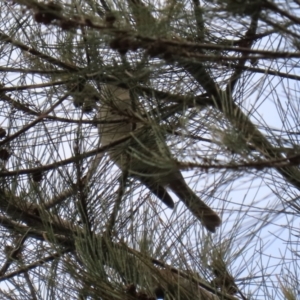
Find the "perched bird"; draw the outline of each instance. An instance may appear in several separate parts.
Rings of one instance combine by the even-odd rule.
[[[166,188],[171,189],[186,206],[201,222],[210,232],[215,232],[217,227],[221,225],[221,220],[218,215],[193,192],[186,183],[173,158],[166,144],[164,135],[159,129],[159,125],[153,121],[145,109],[141,106],[139,102],[131,99],[129,90],[111,85],[106,85],[102,88],[101,97],[101,102],[97,117],[100,122],[98,127],[101,145],[106,146],[113,143],[112,147],[107,150],[110,157],[115,164],[122,170],[127,170],[129,175],[138,180],[143,184],[162,201],[170,208],[174,208],[174,203]]]

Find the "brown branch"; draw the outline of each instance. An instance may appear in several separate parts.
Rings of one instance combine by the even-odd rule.
[[[215,169],[225,169],[232,170],[247,169],[252,168],[258,170],[262,170],[265,168],[281,168],[285,167],[298,166],[300,163],[300,155],[297,154],[287,158],[280,158],[267,160],[263,160],[254,162],[236,164],[232,163],[224,164],[214,164],[212,163],[208,164],[188,163],[176,162],[180,169],[184,170],[188,170],[192,168],[199,168],[204,170]],[[276,148],[273,150],[279,154]]]
[[[70,71],[58,70],[47,70],[33,69],[29,69],[10,67],[6,67],[0,66],[0,72],[10,72],[17,73],[32,74],[51,75],[55,75],[62,74],[60,75],[70,74]]]
[[[64,249],[66,250],[62,250],[51,255],[38,260],[26,266],[22,267],[17,270],[6,275],[0,277],[0,282],[14,277],[18,275],[20,275],[31,270],[41,266],[48,262],[49,262],[61,257],[63,255],[72,251],[71,249]]]
[[[209,165],[205,164],[198,164],[190,163],[186,164],[179,162],[178,163],[182,168],[186,168],[197,167],[204,169],[236,169],[247,168],[251,167],[257,169],[261,169],[265,167],[278,168],[285,167],[294,166],[296,161],[300,158],[298,154],[290,156],[289,158],[280,157],[276,156],[280,155],[278,149],[272,147],[272,151],[277,154],[276,155],[274,159],[271,158],[266,161],[262,161],[246,163],[238,164]],[[55,169],[59,167],[67,165],[76,162],[77,160],[87,158],[95,155],[99,153],[103,153],[111,148],[124,142],[131,138],[131,134],[125,137],[107,145],[98,148],[70,158],[50,164],[39,167],[27,169],[21,169],[14,171],[0,171],[0,177],[10,177],[18,175],[31,174],[38,172],[43,172]],[[49,207],[51,207],[62,201],[74,193],[74,189],[68,189],[59,196],[52,201]],[[255,150],[260,152],[252,140],[251,150]]]
[[[227,85],[226,90],[228,94],[233,92],[235,86],[242,75],[244,70],[243,68],[245,65],[248,59],[250,59],[249,54],[249,53],[242,52],[242,58],[238,63],[236,67],[234,72],[229,80]],[[248,39],[252,37],[256,34],[259,18],[259,12],[255,12],[252,16],[251,19],[251,23],[243,39],[243,40],[239,46],[241,47],[242,46],[251,49],[253,45],[254,40]]]
[[[70,71],[78,71],[79,69],[71,64],[65,63],[54,58],[39,51],[24,44],[20,42],[15,40],[2,32],[1,34],[0,32],[0,40],[6,44],[10,44],[22,50],[40,58],[52,64]]]
[[[38,300],[37,296],[36,295],[37,292],[36,291],[34,286],[31,281],[28,271],[26,271],[23,273],[27,284],[28,285],[31,296],[31,299],[34,300]]]
[[[5,250],[7,257],[7,259],[3,265],[0,270],[0,276],[3,276],[10,266],[15,260],[19,260],[19,256],[20,256],[22,251],[22,247],[25,242],[27,237],[28,237],[27,234],[25,234],[17,239],[15,242],[15,247],[13,247],[8,245],[4,246],[6,247]]]
[[[27,169],[12,171],[1,171],[0,174],[0,178],[3,177],[9,177],[17,175],[31,174],[37,172],[43,172],[51,170],[56,169],[59,167],[67,165],[75,162],[79,159],[82,159],[93,156],[99,153],[105,152],[112,147],[124,142],[131,138],[131,135],[129,135],[125,137],[106,146],[101,147],[97,149],[87,152],[84,153],[77,156],[74,156],[70,158],[50,164],[39,167]]]
[[[195,51],[208,50],[230,51],[239,53],[243,53],[261,55],[259,58],[299,58],[300,54],[293,52],[279,52],[259,50],[257,49],[254,50],[246,48],[204,43],[195,43],[182,41],[178,41],[166,39],[160,39],[144,36],[137,34],[133,31],[120,29],[109,26],[105,26],[95,23],[88,18],[83,18],[83,17],[74,15],[72,18],[59,14],[57,18],[59,22],[50,24],[64,28],[66,24],[72,28],[77,28],[83,26],[85,26],[103,31],[118,38],[123,37],[129,38],[130,41],[135,41],[135,47],[147,50],[152,45],[159,43],[164,48],[169,46],[179,48],[189,49],[192,51],[186,56],[192,57],[195,55]],[[45,5],[34,1],[18,0],[16,2],[22,5],[27,5],[31,8],[36,9],[45,9]],[[79,69],[73,66],[59,62],[63,67],[72,71],[78,71]],[[22,50],[29,51],[36,51],[24,45],[25,49],[21,48]],[[45,59],[47,59],[51,62],[52,57],[46,56]],[[58,65],[58,61],[54,59],[54,64]],[[41,57],[45,54],[38,53]],[[212,55],[210,59],[216,59]],[[202,58],[199,55],[194,57]],[[203,55],[203,59],[208,56]],[[6,37],[9,38],[8,36],[5,36],[4,41]],[[183,51],[182,55],[185,55]]]
[[[262,74],[267,75],[271,75],[283,78],[286,78],[294,80],[300,81],[300,76],[292,74],[288,74],[278,71],[267,69],[262,69],[254,67],[246,66],[241,66],[237,65],[233,67],[236,69],[237,69],[241,68],[243,71],[247,71],[249,72]],[[232,64],[229,64],[225,62],[220,62],[221,65],[232,68]],[[256,56],[255,58],[257,58]]]
[[[47,87],[50,87],[57,86],[71,82],[70,80],[59,80],[61,81],[57,81],[51,82],[38,84],[28,85],[22,85],[18,86],[6,87],[4,86],[0,87],[0,93],[12,92],[16,91],[20,91],[32,89]]]
[[[77,85],[74,87],[63,96],[54,104],[47,110],[39,114],[39,116],[33,121],[29,124],[24,126],[24,127],[14,134],[9,136],[2,141],[0,142],[0,146],[1,146],[13,140],[30,129],[43,120],[58,106],[74,91],[77,89]]]
[[[274,3],[270,1],[266,1],[265,4],[267,8],[285,17],[291,21],[294,23],[292,24],[300,24],[300,18],[297,17],[292,15],[287,11],[281,9]]]

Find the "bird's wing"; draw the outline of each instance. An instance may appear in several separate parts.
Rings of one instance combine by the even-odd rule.
[[[164,186],[161,185],[156,182],[149,177],[150,178],[144,177],[138,177],[137,179],[142,183],[167,206],[172,209],[174,208],[174,203],[171,197],[168,193]]]

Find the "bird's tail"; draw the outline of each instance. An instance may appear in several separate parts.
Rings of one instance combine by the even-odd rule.
[[[193,192],[188,186],[185,182],[183,178],[181,179],[173,180],[169,186],[170,188],[187,207],[201,222],[210,232],[215,232],[217,227],[221,226],[221,221],[220,217]]]

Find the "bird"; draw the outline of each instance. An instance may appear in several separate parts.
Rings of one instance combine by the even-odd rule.
[[[130,177],[138,180],[144,185],[159,199],[168,207],[174,209],[174,201],[166,189],[170,189],[202,224],[209,231],[214,233],[221,224],[221,220],[217,213],[212,210],[204,201],[200,199],[190,187],[186,183],[166,143],[166,137],[159,128],[157,121],[151,122],[151,114],[137,101],[132,97],[129,89],[110,84],[106,84],[102,86],[100,100],[101,102],[97,113],[98,129],[101,146],[107,146],[107,152],[110,158],[121,170],[126,171]]]

